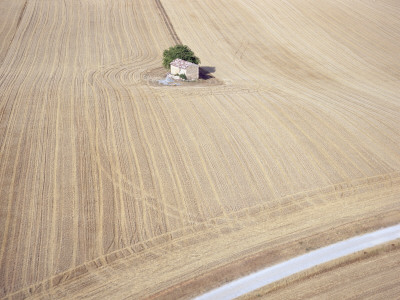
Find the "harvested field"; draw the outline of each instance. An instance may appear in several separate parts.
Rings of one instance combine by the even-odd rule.
[[[0,298],[104,298],[168,298],[190,297],[241,274],[307,251],[306,242],[318,247],[357,234],[400,222],[400,3],[389,0],[376,1],[324,0],[313,1],[211,0],[196,1],[82,0],[71,1],[2,0],[0,27],[0,229]],[[194,86],[165,87],[148,83],[160,71],[162,50],[180,41],[190,46],[206,66],[215,68],[215,80]],[[212,275],[235,265],[225,277]],[[247,268],[239,266],[245,260]]]

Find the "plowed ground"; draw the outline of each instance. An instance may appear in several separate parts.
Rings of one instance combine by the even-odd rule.
[[[302,241],[320,237],[312,243],[314,247],[400,221],[400,6],[397,1],[321,0],[317,1],[205,0],[201,1],[79,0],[2,0],[0,4],[0,232],[0,298],[60,298],[189,297],[245,272],[239,267],[210,281],[211,275],[241,261],[248,261],[246,272],[306,251]],[[162,50],[178,42],[189,45],[218,80],[219,84],[170,87],[149,85],[149,75],[160,67]],[[262,254],[269,258],[262,261],[250,260]]]

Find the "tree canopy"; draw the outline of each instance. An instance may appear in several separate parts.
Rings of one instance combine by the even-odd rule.
[[[201,63],[200,62],[200,59],[196,56],[195,56],[193,51],[186,45],[177,45],[163,51],[163,66],[168,69],[170,67],[170,63],[174,60],[178,58],[197,64]]]

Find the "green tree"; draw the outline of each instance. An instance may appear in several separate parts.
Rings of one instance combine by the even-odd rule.
[[[163,66],[168,69],[170,67],[170,63],[174,60],[178,58],[197,64],[199,64],[200,60],[188,46],[184,45],[177,45],[163,51]]]

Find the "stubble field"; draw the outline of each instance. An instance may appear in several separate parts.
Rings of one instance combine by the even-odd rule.
[[[325,0],[315,1],[207,0],[203,1],[77,0],[2,0],[0,6],[0,207],[0,298],[116,298],[170,298],[189,297],[242,274],[329,243],[383,226],[400,222],[400,4],[391,0],[373,1]],[[151,82],[160,69],[163,49],[180,42],[190,46],[217,79],[217,83],[174,87],[157,86]]]

